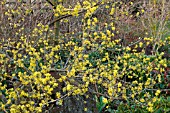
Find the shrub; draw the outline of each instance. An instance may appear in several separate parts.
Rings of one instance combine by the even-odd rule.
[[[169,49],[161,50],[161,48],[168,48],[170,44],[170,37],[161,35],[158,36],[151,31],[140,39],[134,42],[130,43],[131,41],[124,44],[124,38],[123,41],[120,37],[123,33],[119,20],[124,19],[128,12],[124,12],[125,7],[129,7],[130,12],[133,17],[138,19],[134,22],[140,22],[139,20],[145,19],[145,15],[143,7],[139,10],[134,15],[133,8],[139,8],[133,5],[133,2],[128,2],[124,5],[122,2],[109,0],[98,1],[90,0],[86,0],[81,3],[77,2],[69,6],[59,1],[53,12],[49,10],[45,13],[41,13],[34,16],[36,17],[43,16],[48,13],[48,11],[55,17],[53,21],[39,20],[30,22],[25,18],[33,18],[34,12],[30,12],[34,9],[23,9],[24,7],[20,1],[16,2],[16,7],[11,7],[7,6],[5,1],[1,1],[2,11],[1,22],[2,26],[0,31],[2,39],[0,45],[0,92],[1,98],[0,104],[2,112],[9,112],[13,113],[18,112],[41,112],[50,111],[54,106],[50,103],[55,103],[58,105],[62,105],[66,97],[75,97],[77,96],[96,99],[97,109],[101,112],[160,112],[158,111],[168,112],[169,100],[168,94],[169,92],[169,80],[168,76],[169,72],[169,56],[165,58],[165,54],[169,54]],[[72,22],[73,18],[77,26],[69,31],[61,31],[65,28],[64,24],[68,25],[68,21]],[[159,32],[163,31],[163,25],[158,27]],[[147,53],[149,45],[152,49]],[[88,107],[83,110],[88,112]],[[120,5],[120,7],[115,8],[116,5]],[[52,75],[52,71],[57,73]],[[94,97],[89,96],[93,93]],[[53,4],[51,2],[47,1],[49,4]],[[122,12],[124,14],[117,15]],[[139,16],[140,12],[141,9],[141,16]],[[126,4],[132,4],[127,6]],[[50,27],[54,25],[56,27]]]

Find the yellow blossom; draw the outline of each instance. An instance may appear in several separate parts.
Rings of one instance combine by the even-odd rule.
[[[107,98],[103,97],[102,102],[106,104],[108,103],[108,102]]]
[[[161,93],[160,89],[159,91],[158,89],[155,94],[157,96]]]
[[[118,84],[118,87],[121,87],[122,85],[120,81]]]
[[[146,101],[142,98],[141,97],[140,102],[144,103],[142,102],[144,102]]]

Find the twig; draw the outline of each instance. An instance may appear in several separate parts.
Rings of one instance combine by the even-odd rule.
[[[88,88],[90,93],[96,94],[102,96],[109,98],[110,98],[107,94],[103,94],[98,92],[93,91],[92,89]]]
[[[56,22],[61,20],[65,18],[72,17],[74,15],[70,14],[68,14],[66,15],[60,16],[60,17],[52,21],[49,25],[50,26],[54,24]],[[78,14],[81,14],[87,11],[89,9],[85,9],[83,10],[78,12]],[[95,5],[92,7],[95,7],[101,4],[101,1],[99,2]]]
[[[128,45],[129,47],[134,45],[138,43],[143,39],[141,38],[139,38],[139,40],[133,43]]]
[[[64,70],[65,69],[70,59],[70,56],[69,56],[64,66]]]
[[[46,0],[53,8],[54,10],[56,7],[50,0]]]
[[[51,68],[50,71],[54,71],[63,72],[67,72],[67,70],[63,69],[59,69]]]
[[[60,17],[52,21],[49,25],[50,26],[54,24],[56,22],[61,20],[65,18],[72,17],[74,15],[70,14],[68,14],[66,15],[60,16]],[[85,10],[78,12],[78,14],[80,14],[86,12],[86,10]]]
[[[50,101],[47,103],[43,104],[43,106],[41,107],[43,107],[47,104],[53,103],[62,99],[66,97],[67,96],[69,95],[67,94],[65,94],[65,95],[57,99]]]
[[[97,92],[97,96],[99,96],[99,93],[98,88],[95,82],[95,88]]]
[[[155,91],[159,90],[162,91],[170,91],[170,89],[145,89],[143,90]]]

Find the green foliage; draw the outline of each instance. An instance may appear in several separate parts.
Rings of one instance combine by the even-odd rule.
[[[106,108],[106,103],[103,102],[103,98],[105,97],[101,96],[100,96],[99,100],[96,96],[95,99],[96,97],[96,102],[97,108],[99,113],[101,113],[104,108],[105,106]]]

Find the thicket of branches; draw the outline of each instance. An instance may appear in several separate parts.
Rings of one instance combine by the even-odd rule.
[[[170,99],[169,95],[170,85],[170,21],[170,2],[165,0],[142,0],[137,1],[133,0],[61,0],[27,1],[19,0],[14,2],[10,2],[6,0],[0,1],[0,92],[0,111],[14,113],[21,112],[25,113],[34,112],[59,112],[63,113],[70,112],[80,113],[87,112],[89,113],[94,112],[119,112],[170,112]]]

